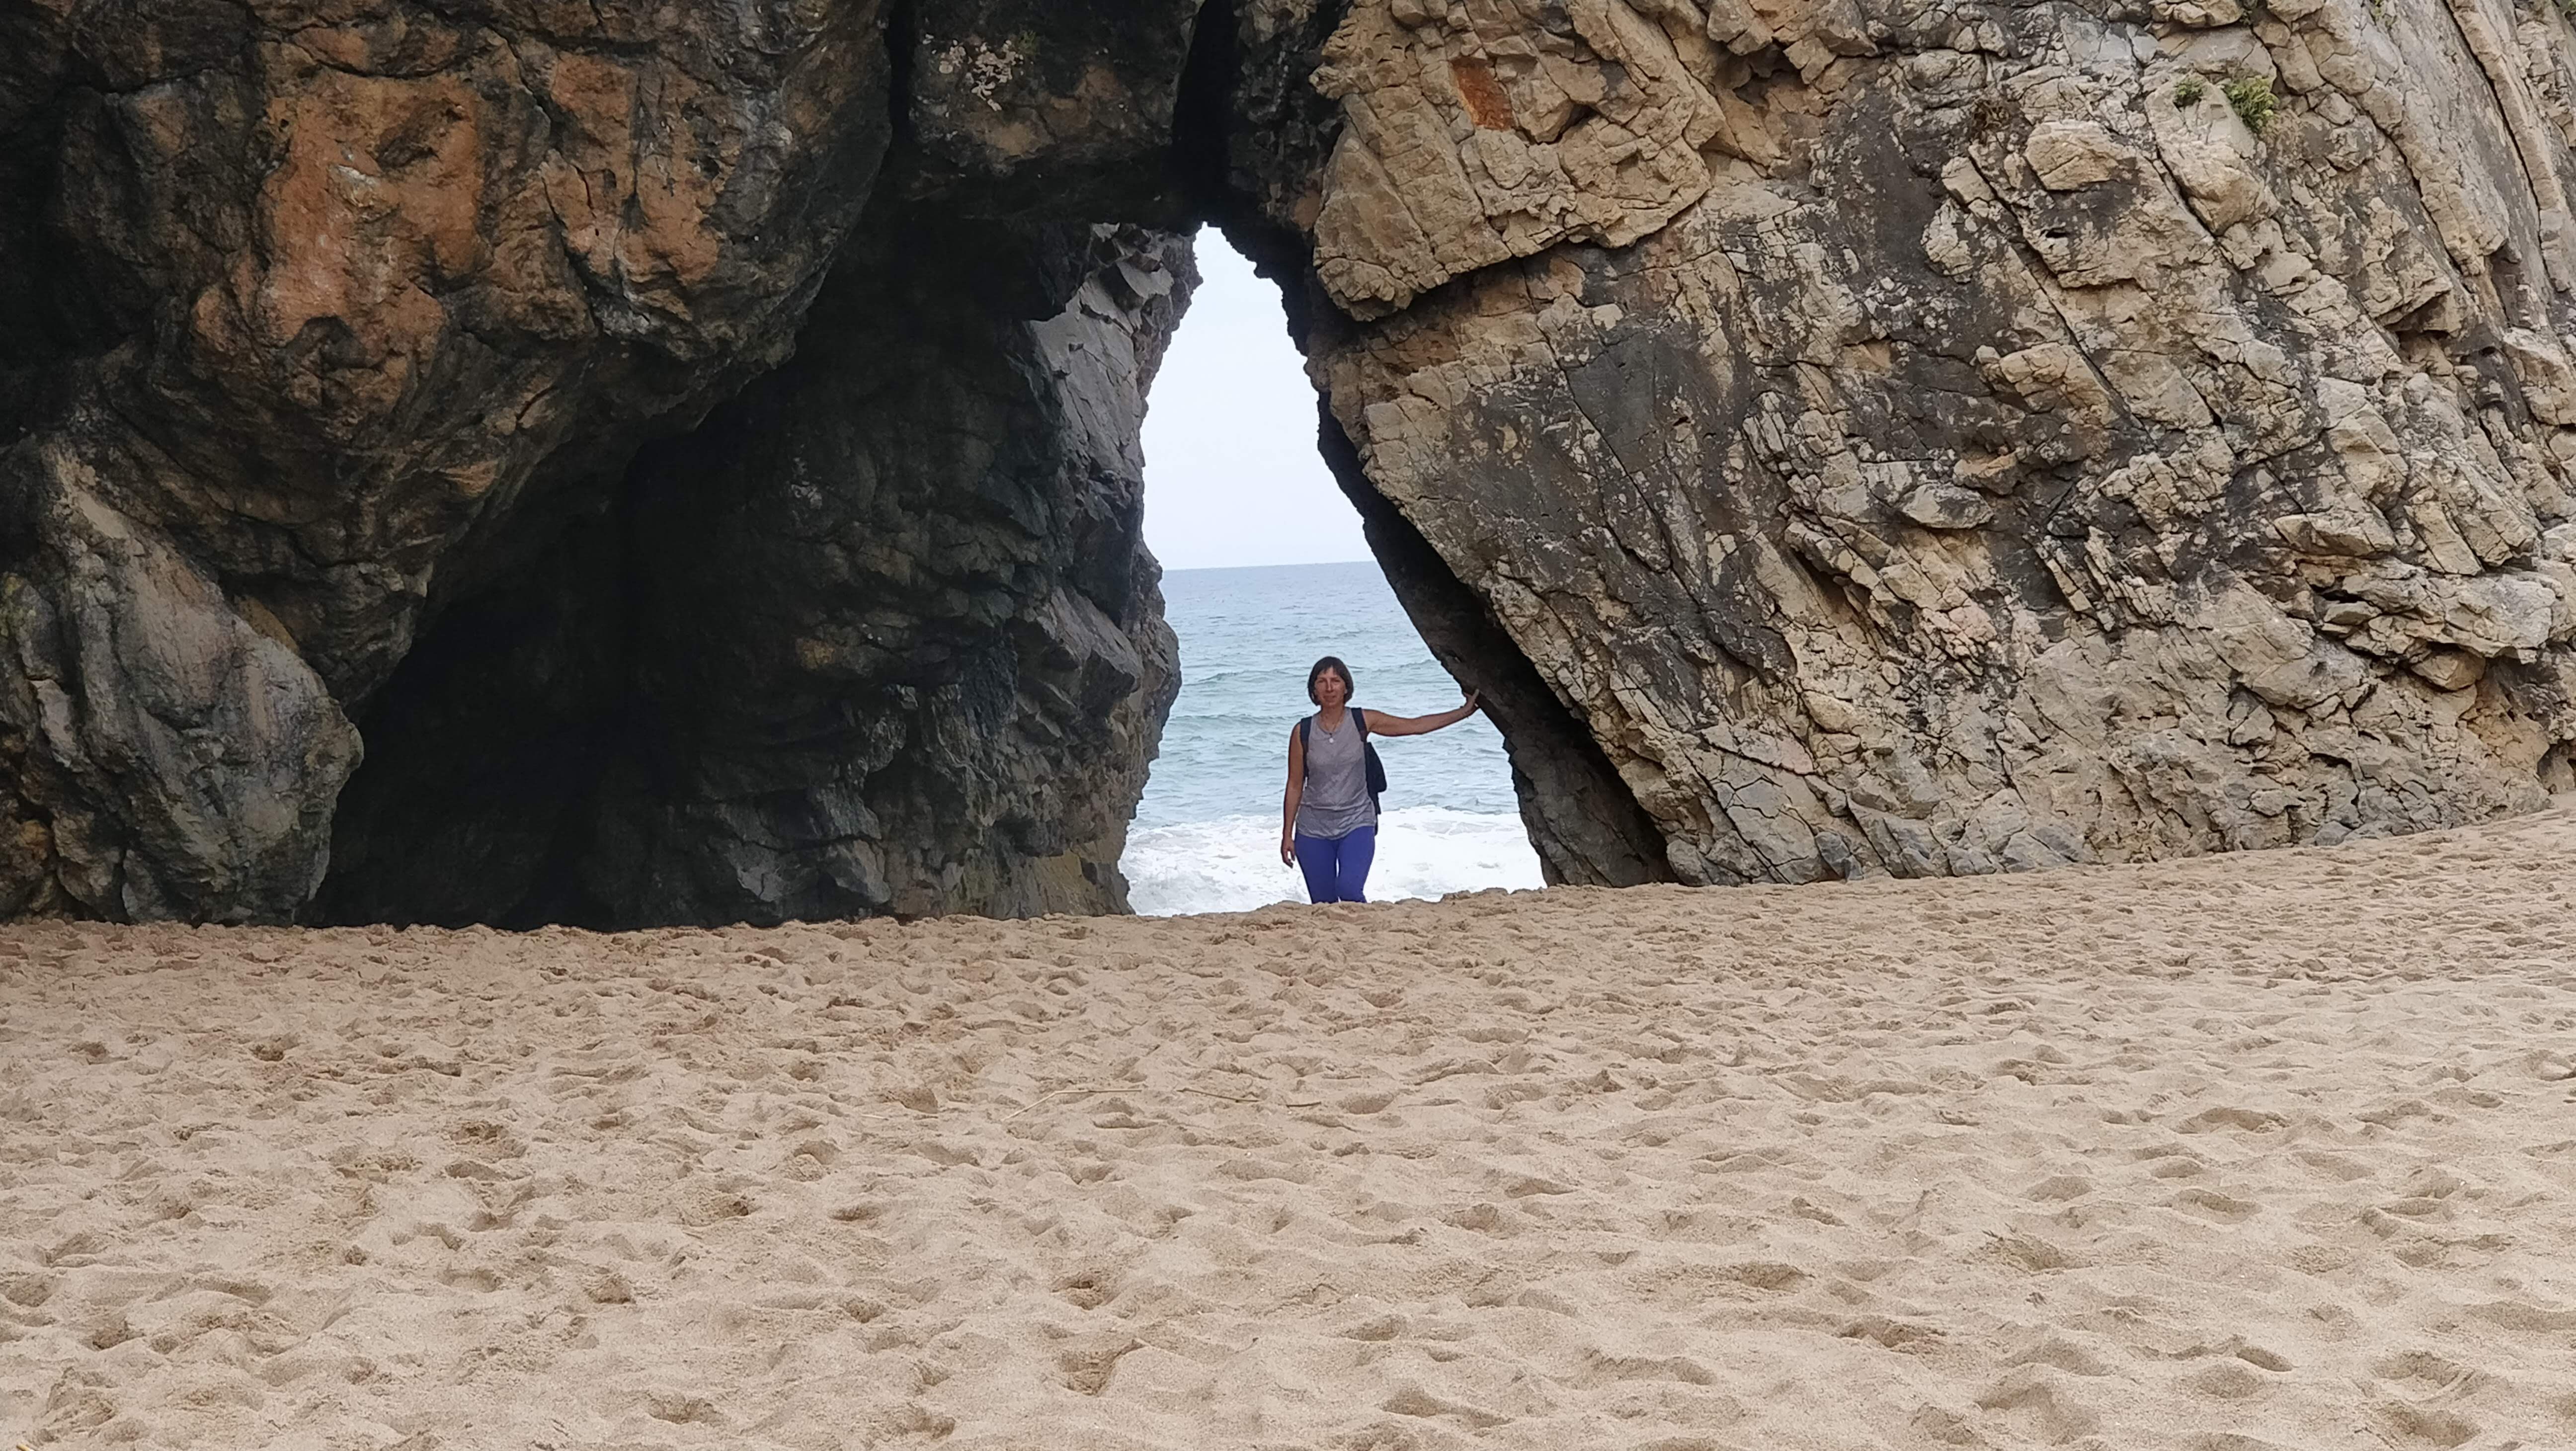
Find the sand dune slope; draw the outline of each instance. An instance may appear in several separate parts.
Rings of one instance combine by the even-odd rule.
[[[1734,891],[1565,892],[1161,921],[941,922],[637,935],[8,929],[0,946],[0,1444],[279,1447],[1920,1448],[2532,1448],[2576,1445],[2576,816],[2565,811],[2436,838],[2041,877]]]

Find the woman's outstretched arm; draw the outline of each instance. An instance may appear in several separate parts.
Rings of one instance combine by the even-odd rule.
[[[1304,770],[1304,742],[1302,730],[1292,726],[1289,741],[1287,776],[1283,799],[1283,824],[1280,842],[1280,853],[1283,864],[1293,865],[1295,861],[1294,826],[1302,798]]]
[[[1365,722],[1370,733],[1388,736],[1404,736],[1426,734],[1449,726],[1475,713],[1479,707],[1477,694],[1469,692],[1460,706],[1448,711],[1420,717],[1403,717],[1373,710],[1365,712]]]

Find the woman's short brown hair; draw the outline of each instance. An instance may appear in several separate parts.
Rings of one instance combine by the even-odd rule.
[[[1334,656],[1328,655],[1319,659],[1310,669],[1306,686],[1306,692],[1311,702],[1320,705],[1316,692],[1316,683],[1327,670],[1337,674],[1343,682],[1346,690],[1345,705],[1356,690],[1349,670],[1342,660]]]

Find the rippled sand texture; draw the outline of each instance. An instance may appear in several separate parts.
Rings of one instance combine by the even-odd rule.
[[[2561,812],[2441,838],[2038,877],[1797,889],[1576,892],[1186,920],[884,925],[634,935],[11,929],[0,949],[0,1443],[214,1447],[1803,1447],[2545,1447],[2576,1443],[2576,816]]]

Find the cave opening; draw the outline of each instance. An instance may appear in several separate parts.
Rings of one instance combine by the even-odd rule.
[[[1371,553],[1360,518],[1319,451],[1316,396],[1288,330],[1279,290],[1213,226],[1195,235],[1198,283],[1153,383],[1142,430],[1146,544],[1161,564],[1165,616],[1178,638],[1182,681],[1121,860],[1133,907],[1143,913],[1239,910],[1302,897],[1295,874],[1274,853],[1285,732],[1306,707],[1301,684],[1311,660],[1329,652],[1347,660],[1361,686],[1359,704],[1399,715],[1424,714],[1454,705],[1458,688],[1408,618]],[[1429,897],[1457,889],[1539,886],[1542,871],[1520,818],[1502,737],[1480,716],[1434,735],[1385,747],[1392,776],[1372,894]]]
[[[1460,681],[1480,690],[1489,715],[1399,750],[1390,810],[1420,812],[1430,864],[1411,881],[1386,857],[1379,896],[1494,885],[1662,879],[1659,842],[1607,760],[1478,596],[1366,476],[1357,451],[1304,374],[1299,356],[1348,324],[1319,293],[1302,241],[1251,200],[1239,148],[1327,136],[1309,89],[1241,75],[1233,5],[1211,0],[1190,28],[1156,38],[1179,76],[1161,168],[1120,163],[1134,138],[1032,169],[976,162],[981,109],[902,99],[919,74],[895,69],[898,123],[872,177],[843,178],[868,198],[802,307],[792,349],[755,359],[654,419],[643,437],[579,439],[548,460],[512,505],[509,530],[440,589],[407,656],[358,713],[366,758],[337,799],[327,876],[304,921],[612,927],[972,913],[1000,916],[1249,906],[1290,895],[1295,880],[1274,856],[1279,758],[1313,656],[1340,652],[1360,671],[1362,703],[1411,715],[1447,708]],[[1218,334],[1230,292],[1249,334],[1217,355],[1269,370],[1225,399],[1164,407],[1237,446],[1208,476],[1218,533],[1272,545],[1322,527],[1296,567],[1339,571],[1320,583],[1277,580],[1247,616],[1278,631],[1239,650],[1284,678],[1244,707],[1192,700],[1167,730],[1186,673],[1173,621],[1214,644],[1198,608],[1234,609],[1210,571],[1295,557],[1153,555],[1145,531],[1147,390],[1204,385],[1221,370],[1168,352],[1186,315]],[[1259,885],[1251,901],[1147,877],[1173,858],[1204,868],[1217,830]],[[1271,411],[1270,443],[1233,408],[1255,400]],[[1245,474],[1253,456],[1294,471],[1293,485]],[[1201,227],[1217,289],[1202,288],[1191,233]],[[1166,488],[1165,519],[1181,521],[1187,490]],[[1159,741],[1164,790],[1147,791]]]

